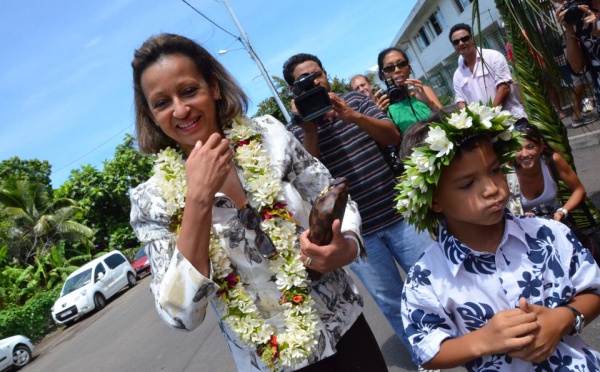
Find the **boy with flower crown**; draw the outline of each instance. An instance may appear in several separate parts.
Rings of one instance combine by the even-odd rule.
[[[514,120],[507,111],[474,103],[437,123],[415,125],[405,137],[403,147],[413,148],[412,155],[405,160],[406,169],[398,184],[397,209],[419,229],[437,233],[438,241],[431,244],[408,274],[402,298],[403,321],[418,364],[426,368],[450,368],[463,365],[470,371],[589,371],[600,370],[600,354],[586,345],[579,335],[585,324],[600,314],[600,272],[589,251],[581,245],[566,226],[555,221],[528,217],[515,217],[505,208],[509,194],[503,167],[519,144],[516,132],[512,132]]]

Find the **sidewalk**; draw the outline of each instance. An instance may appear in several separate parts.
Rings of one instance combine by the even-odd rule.
[[[567,131],[570,145],[573,150],[584,148],[586,147],[600,144],[600,117],[596,116],[596,120],[592,123],[575,128],[572,127],[572,121],[570,117],[568,117],[562,120],[567,128]]]

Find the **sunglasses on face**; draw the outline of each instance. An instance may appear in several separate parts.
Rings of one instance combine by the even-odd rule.
[[[471,39],[471,35],[467,35],[460,38],[456,39],[455,39],[451,41],[454,46],[460,45],[458,44],[461,42],[465,43],[467,42]]]
[[[408,61],[404,60],[400,61],[397,62],[397,63],[383,67],[382,70],[382,71],[386,73],[390,73],[394,72],[396,67],[399,68],[403,68],[409,65]]]
[[[261,218],[257,211],[248,204],[246,204],[242,209],[238,210],[238,218],[244,227],[249,230],[253,230],[256,234],[254,242],[256,247],[259,252],[265,259],[269,260],[277,256],[278,253],[270,237],[261,229],[260,224]]]

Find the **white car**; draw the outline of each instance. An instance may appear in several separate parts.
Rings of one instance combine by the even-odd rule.
[[[30,362],[32,358],[32,352],[34,348],[33,343],[27,338],[21,335],[17,335],[4,339],[0,340],[0,371],[12,366],[18,369],[24,366]]]
[[[126,286],[133,287],[137,284],[136,274],[131,265],[122,253],[115,250],[91,261],[70,274],[63,286],[60,296],[51,309],[53,318],[56,323],[68,325],[81,316],[94,310],[101,310],[109,299]]]

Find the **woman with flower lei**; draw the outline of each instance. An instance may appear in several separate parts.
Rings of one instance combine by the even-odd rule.
[[[329,184],[331,177],[323,165],[309,155],[281,123],[269,116],[250,120],[243,116],[247,106],[247,97],[224,68],[199,44],[178,35],[160,34],[147,40],[135,54],[133,65],[138,140],[141,151],[157,154],[153,177],[131,191],[131,223],[139,239],[145,243],[154,276],[151,287],[159,314],[170,326],[190,331],[202,323],[208,303],[213,304],[238,368],[245,371],[286,370],[328,371],[335,365],[343,370],[348,363],[360,365],[360,353],[367,361],[379,355],[384,371],[385,364],[375,340],[362,314],[362,300],[350,278],[342,268],[357,258],[360,226],[360,217],[353,201],[348,203],[343,223],[334,222],[334,237],[330,245],[318,247],[307,239],[308,215],[312,201]],[[306,268],[325,274],[312,281]]]
[[[557,221],[533,217],[516,217],[506,208],[509,197],[508,185],[503,170],[520,147],[520,140],[510,113],[479,103],[472,104],[436,122],[416,124],[407,130],[403,146],[413,149],[397,187],[399,191],[397,208],[416,227],[436,234],[438,240],[430,244],[408,274],[402,297],[402,316],[417,363],[428,369],[444,369],[464,366],[469,371],[584,371],[600,370],[600,353],[590,348],[579,335],[585,323],[600,315],[600,270],[588,250],[584,249],[567,227]]]

